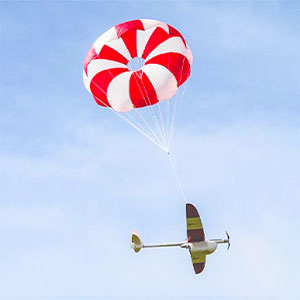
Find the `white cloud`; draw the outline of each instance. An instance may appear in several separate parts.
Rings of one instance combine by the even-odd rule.
[[[133,296],[140,292],[150,297],[179,295],[196,296],[200,287],[203,286],[203,296],[209,296],[214,286],[219,286],[214,296],[243,297],[265,297],[286,295],[285,290],[294,288],[293,276],[289,276],[296,258],[293,253],[286,255],[285,247],[296,234],[295,230],[299,224],[294,214],[299,192],[295,181],[298,163],[294,142],[296,132],[290,128],[279,127],[269,127],[258,122],[255,126],[247,122],[237,127],[229,127],[209,135],[194,135],[178,130],[174,145],[174,156],[188,199],[199,208],[208,238],[221,237],[226,228],[232,236],[232,248],[226,256],[225,247],[220,247],[217,253],[208,258],[207,268],[200,278],[194,276],[188,252],[181,249],[170,249],[143,251],[137,255],[130,250],[128,241],[131,228],[139,230],[145,242],[170,242],[185,239],[184,206],[165,154],[129,129],[130,141],[114,132],[109,136],[88,126],[73,137],[74,143],[62,145],[52,156],[38,159],[7,157],[1,163],[5,172],[1,179],[4,196],[0,220],[5,245],[2,249],[2,269],[0,273],[2,285],[2,296],[44,295],[51,296],[85,296],[111,295],[111,288],[117,284],[119,290],[114,290],[114,295]],[[17,278],[20,285],[18,292],[14,290],[13,278]],[[102,151],[109,145],[110,152]],[[188,284],[190,293],[185,292]],[[286,281],[286,277],[292,278],[290,282]],[[14,177],[15,182],[8,185]],[[294,247],[299,248],[299,242]]]
[[[166,155],[126,125],[96,106],[83,90],[77,70],[84,46],[78,41],[87,39],[85,29],[78,29],[73,21],[76,14],[64,14],[65,10],[59,10],[73,35],[48,20],[52,30],[56,30],[69,37],[57,49],[61,50],[65,45],[69,51],[54,51],[49,45],[38,57],[51,65],[38,68],[39,59],[30,60],[31,53],[19,53],[11,59],[8,70],[26,60],[19,74],[7,74],[1,111],[0,206],[0,297],[86,297],[90,296],[109,297],[189,297],[230,297],[291,298],[300,294],[297,284],[299,265],[298,217],[299,177],[298,135],[295,123],[296,108],[294,77],[286,76],[295,70],[293,46],[298,40],[287,17],[277,23],[267,11],[253,14],[250,5],[239,4],[238,8],[201,4],[181,2],[183,19],[167,4],[161,13],[180,23],[196,58],[193,71],[173,146],[173,156],[188,200],[198,207],[208,238],[222,237],[227,229],[232,237],[232,246],[229,252],[220,246],[216,253],[209,257],[205,271],[199,276],[194,276],[188,251],[180,249],[147,250],[136,255],[129,247],[129,237],[131,229],[138,229],[145,242],[170,242],[185,239],[185,217],[184,204]],[[78,15],[80,27],[85,24],[87,13],[91,18],[91,8]],[[61,38],[56,32],[48,36],[49,41],[59,43]],[[88,22],[100,22],[98,10]],[[155,12],[156,7],[151,2],[148,13]],[[30,45],[41,46],[33,37]],[[4,48],[13,56],[12,48]],[[99,31],[100,26],[89,30]],[[124,18],[129,15],[124,8]]]

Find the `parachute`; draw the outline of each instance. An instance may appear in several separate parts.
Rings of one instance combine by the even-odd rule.
[[[177,92],[178,88],[184,84],[190,75],[193,58],[191,51],[180,32],[171,26],[160,21],[147,19],[130,21],[114,26],[99,37],[90,48],[85,58],[83,68],[83,79],[86,89],[91,93],[97,104],[108,108],[131,125],[155,144],[168,153],[175,126],[175,117],[179,96]]]

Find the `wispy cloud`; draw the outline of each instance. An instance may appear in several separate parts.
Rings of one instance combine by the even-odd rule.
[[[298,241],[299,179],[298,102],[297,71],[299,39],[296,32],[294,8],[284,7],[278,2],[251,3],[237,2],[190,2],[170,3],[148,2],[144,3],[122,2],[56,3],[2,3],[3,10],[1,74],[0,168],[0,297],[112,297],[163,298],[206,297],[291,298],[300,294],[297,284],[300,246]],[[84,90],[81,80],[81,63],[90,40],[114,23],[137,17],[141,13],[146,17],[162,19],[182,30],[194,52],[195,61],[178,122],[172,150],[172,154],[188,200],[198,207],[208,238],[222,237],[227,229],[233,240],[229,253],[222,247],[208,259],[206,271],[199,276],[194,276],[188,251],[179,249],[141,251],[137,256],[129,247],[129,237],[131,229],[138,229],[146,242],[171,242],[185,239],[185,207],[166,155],[144,138],[108,111],[98,107]]]

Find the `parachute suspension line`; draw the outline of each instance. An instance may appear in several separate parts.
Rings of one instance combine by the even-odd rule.
[[[176,178],[177,183],[183,198],[184,202],[187,203],[186,197],[184,191],[179,177],[174,164],[171,156],[169,150],[172,138],[174,134],[175,128],[175,123],[176,111],[178,99],[180,99],[180,107],[182,102],[185,91],[186,86],[184,83],[183,91],[182,95],[180,97],[178,96],[179,92],[179,90],[175,98],[174,109],[171,126],[170,131],[169,139],[167,148],[168,150],[168,154],[170,163],[173,171]],[[181,73],[179,82],[181,82],[182,77],[182,73],[184,64],[184,60],[181,67]]]
[[[164,146],[162,132],[158,122],[155,114],[153,110],[152,105],[148,96],[148,94],[145,88],[144,84],[143,82],[143,86],[146,96],[147,97],[145,97],[143,92],[142,92],[140,84],[137,82],[136,82],[143,97],[144,102],[148,104],[148,105],[145,109],[151,117],[154,125],[156,127],[157,131],[160,136],[158,139],[162,146]]]
[[[108,108],[112,111],[119,117],[121,117],[120,113],[119,113],[113,109],[105,103],[100,99],[97,97],[95,97],[102,105]],[[132,120],[132,117],[128,114],[126,113],[128,117],[131,117],[131,121],[135,126],[140,128],[140,130],[142,130],[146,132],[142,126],[135,120]],[[101,91],[107,95],[103,89],[96,83],[95,84]],[[121,119],[125,120],[125,117],[121,118]],[[111,74],[110,70],[109,73]]]
[[[161,138],[161,142],[164,147],[166,147],[166,140],[164,132],[164,126],[162,121],[162,117],[160,117],[161,123],[161,127],[159,124],[157,117],[157,115],[154,110],[153,106],[150,102],[150,100],[147,92],[145,88],[144,84],[143,82],[143,87],[145,91],[148,101],[151,113],[152,113],[155,120],[156,126],[158,130],[158,132]],[[159,104],[159,102],[158,100],[158,106]],[[160,110],[160,106],[159,106],[159,110]],[[161,116],[161,111],[160,114]],[[167,153],[167,150],[166,151]]]
[[[148,99],[145,99],[144,95],[141,89],[140,85],[137,80],[135,76],[134,77],[134,78],[141,94],[145,103],[148,103],[146,104],[150,105],[150,103]],[[157,130],[158,134],[159,132],[158,128],[157,126],[158,126],[159,125],[155,123],[154,114],[152,114],[150,110],[146,109],[148,113],[152,119],[153,124],[154,124],[156,128],[157,127]],[[157,137],[157,136],[152,129],[151,130],[156,137],[159,143],[162,145],[162,143],[159,137]],[[144,119],[144,118],[140,112],[137,113],[139,114],[140,118]],[[151,126],[148,127],[151,128]]]
[[[174,101],[174,105],[173,110],[171,121],[169,132],[168,145],[168,149],[170,148],[171,138],[172,134],[171,133],[173,129],[173,126],[175,118],[176,110],[177,102],[179,95],[179,91],[177,91]]]
[[[112,109],[111,109],[114,113],[122,119],[124,120],[134,128],[147,138],[155,144],[161,149],[164,151],[166,151],[164,147],[160,146],[162,145],[156,141],[143,130],[141,129],[137,126],[131,121]]]
[[[165,148],[166,146],[167,148],[167,140],[165,128],[163,119],[162,114],[161,105],[159,99],[157,103],[158,105],[158,107],[160,119],[161,127],[160,126],[161,130],[161,134],[163,138]],[[145,86],[143,81],[143,86],[146,93],[147,97],[149,97],[147,92],[146,91]]]
[[[177,108],[177,111],[180,111],[180,109],[184,96],[185,91],[186,89],[186,85],[184,84],[181,95],[180,95],[175,103],[175,107],[173,116],[172,120],[172,127],[170,133],[169,141],[168,145],[168,149],[170,148],[171,142],[174,135],[176,122],[178,113],[176,113],[176,106],[177,106],[178,107],[177,103],[179,100],[179,108]]]
[[[156,142],[160,144],[161,143],[160,140],[155,133],[151,127],[148,123],[137,110],[134,109],[133,111],[138,113],[140,117],[152,134],[153,136],[152,138],[151,136],[143,126],[137,122],[137,120],[127,112],[125,112],[126,115],[131,121],[134,125],[139,126],[140,130],[144,132],[143,134],[144,136],[147,135],[153,139],[156,140],[154,139],[158,140]],[[117,113],[120,118],[121,114],[120,112],[119,112],[113,111]],[[111,76],[113,77],[113,75],[110,70],[108,70]],[[122,119],[126,121],[124,117]],[[135,105],[134,108],[136,108]],[[98,84],[97,86],[99,87]],[[136,129],[134,126],[133,127]],[[131,123],[130,125],[132,125]],[[107,96],[107,93],[106,94]]]
[[[160,145],[161,143],[161,148],[166,148],[166,143],[164,142],[164,138],[162,132],[162,130],[159,124],[155,114],[153,110],[152,105],[148,96],[148,95],[143,82],[143,86],[146,97],[145,98],[143,91],[142,93],[141,87],[137,80],[135,76],[134,77],[139,88],[140,92],[143,97],[143,100],[148,104],[149,108],[150,109],[147,109],[157,130],[157,131],[161,137],[161,139],[159,139]],[[168,151],[166,150],[165,150],[166,152]]]
[[[167,140],[169,139],[170,129],[169,125],[170,109],[170,99],[166,101],[167,103],[167,111],[166,118],[167,118],[166,122],[166,126],[168,135],[168,139]],[[168,66],[169,64],[170,52],[169,54],[168,52]],[[169,145],[168,146],[168,151],[169,149]],[[166,143],[169,144],[168,142]]]
[[[138,109],[134,109],[133,111],[138,114],[138,115],[143,121],[146,125],[152,134],[153,136],[157,141],[157,142],[161,144],[161,142],[159,138],[153,130],[147,121],[139,111]],[[131,116],[131,117],[134,121],[134,117]],[[145,130],[144,130],[145,132],[147,131]]]
[[[97,99],[98,101],[102,103],[102,104],[113,112],[113,113],[126,122],[134,128],[148,139],[156,145],[162,150],[166,152],[165,148],[161,146],[161,144],[154,139],[149,135],[142,129],[140,124],[136,122],[138,124],[136,124],[132,121],[122,115],[116,111],[112,108],[110,107],[98,98]]]
[[[149,128],[153,135],[154,136],[149,135],[147,132],[139,122],[132,117],[128,112],[125,112],[128,118],[127,118],[123,115],[120,113],[116,111],[111,107],[109,106],[100,99],[96,97],[95,97],[102,105],[106,107],[113,112],[113,113],[126,122],[134,128],[152,142],[156,145],[162,150],[166,152],[167,152],[165,148],[162,144],[160,140],[153,131],[147,122],[145,121],[148,125]],[[96,83],[95,84],[96,86],[105,93],[101,87]]]
[[[167,141],[167,147],[169,153],[170,145],[170,141],[169,143],[171,129],[170,120],[170,100],[171,100],[170,98],[167,102],[166,100],[167,104],[167,122],[166,124],[168,136]],[[170,54],[170,53],[168,53],[168,64],[169,66]],[[174,97],[177,97],[177,93],[176,91],[176,96]]]
[[[144,132],[143,135],[146,136],[147,134],[147,138],[151,137],[152,139],[156,140],[157,143],[161,144],[160,140],[155,133],[151,127],[148,123],[138,111],[134,109],[133,111],[138,113],[140,117],[152,134],[154,136],[151,136],[143,126],[132,116],[127,112],[125,112],[126,115],[131,121],[134,125],[140,128],[139,132],[143,131]],[[119,117],[121,117],[121,113],[114,110],[113,111],[118,114]],[[108,70],[111,76],[113,77],[113,75],[110,70]],[[97,87],[101,89],[104,92],[98,84]],[[126,117],[121,118],[126,121],[125,118]],[[133,125],[128,122],[126,123],[128,123],[132,126]],[[133,126],[135,129],[137,128]],[[107,105],[104,106],[108,107]],[[101,102],[103,103],[102,100]],[[134,108],[136,108],[135,106]],[[107,93],[106,94],[107,96]]]
[[[177,172],[174,165],[172,158],[169,152],[168,151],[168,155],[171,166],[177,182],[179,188],[183,198],[184,202],[187,203],[186,197],[184,192],[183,189],[182,185]]]
[[[160,101],[158,101],[158,104],[160,119],[163,131],[164,139],[165,146],[167,147],[167,140],[165,128],[162,116],[161,106],[160,105]]]
[[[151,136],[143,126],[132,116],[128,112],[124,112],[128,118],[133,124],[138,125],[141,131],[142,131],[149,136],[159,144],[160,144],[160,140],[155,133],[151,128],[145,119],[140,115],[140,117],[144,122],[152,134],[154,136]],[[122,116],[124,120],[126,119],[122,114],[122,113],[117,112],[117,113],[120,117]],[[134,109],[133,111],[135,111]]]
[[[186,85],[184,84],[183,92],[181,96],[180,97],[178,96],[179,92],[178,90],[175,99],[174,109],[173,113],[171,126],[170,131],[169,139],[167,148],[169,149],[170,147],[171,141],[174,134],[175,128],[175,123],[176,111],[178,99],[182,102],[185,91],[185,89]],[[182,78],[182,74],[184,65],[184,60],[183,60],[181,68],[180,77],[179,83],[180,82]]]
[[[166,118],[167,118],[166,122],[166,126],[168,134],[167,142],[168,148],[169,150],[169,141],[170,129],[169,125],[170,105],[170,100],[165,101],[167,102],[167,111]]]

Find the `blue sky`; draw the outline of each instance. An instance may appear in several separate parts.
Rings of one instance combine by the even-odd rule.
[[[145,1],[13,2],[1,1],[0,6],[1,55],[0,60],[0,237],[0,299],[80,298],[121,299],[294,299],[300,297],[299,275],[299,210],[299,1]],[[115,24],[138,18],[158,19],[174,26],[183,33],[194,55],[194,62],[177,123],[172,152],[188,201],[198,207],[208,238],[224,237],[224,230],[228,230],[232,238],[232,247],[228,253],[223,246],[207,259],[206,270],[199,276],[194,276],[188,252],[181,249],[163,249],[143,251],[137,255],[128,247],[131,229],[137,229],[146,243],[182,241],[185,237],[185,208],[166,155],[108,110],[98,107],[84,88],[82,80],[82,64],[86,52],[97,37]]]

